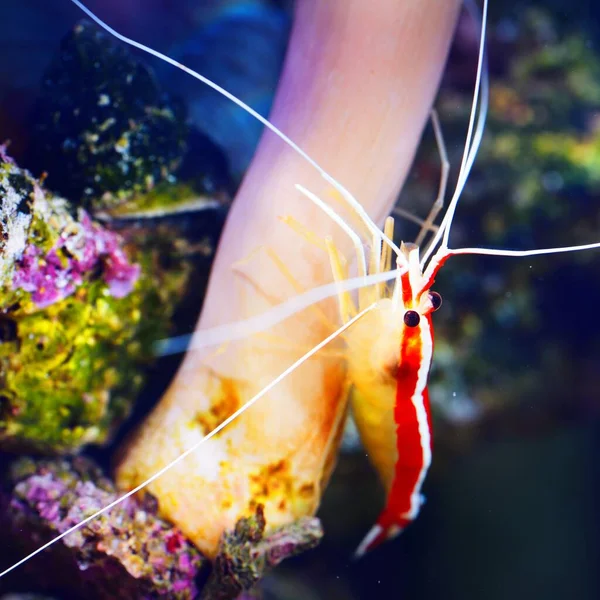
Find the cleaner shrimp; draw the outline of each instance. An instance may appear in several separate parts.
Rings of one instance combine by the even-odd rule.
[[[488,2],[484,0],[481,39],[474,97],[464,152],[456,186],[439,227],[422,256],[417,245],[409,244],[396,245],[393,240],[393,220],[388,220],[383,232],[348,190],[326,172],[305,152],[267,120],[225,90],[173,60],[114,31],[77,0],[71,0],[104,29],[119,39],[166,61],[213,88],[250,113],[299,154],[336,190],[370,236],[368,258],[364,251],[362,238],[337,211],[299,183],[297,190],[322,210],[350,237],[355,249],[358,277],[349,278],[345,264],[334,245],[325,241],[335,279],[334,283],[306,291],[257,317],[199,332],[192,340],[172,340],[162,346],[162,353],[178,351],[186,344],[189,351],[230,342],[264,330],[327,298],[337,296],[342,326],[313,347],[199,441],[157,472],[112,503],[48,542],[1,573],[0,577],[18,567],[53,544],[151,484],[233,422],[300,366],[341,335],[345,337],[349,380],[354,388],[352,404],[363,440],[386,487],[387,499],[384,511],[357,550],[358,556],[399,532],[417,517],[422,502],[421,488],[431,462],[431,422],[427,390],[427,381],[433,355],[433,328],[431,314],[440,307],[441,299],[431,288],[440,270],[450,257],[464,254],[522,258],[600,248],[600,243],[520,251],[482,248],[451,248],[449,237],[458,203],[476,157],[484,130],[487,102],[487,78],[484,66],[484,49]],[[431,226],[440,207],[439,201],[425,223]],[[354,290],[359,290],[357,308],[349,294]],[[440,201],[445,188],[445,177],[440,186]],[[374,349],[370,356],[364,356],[364,348]]]

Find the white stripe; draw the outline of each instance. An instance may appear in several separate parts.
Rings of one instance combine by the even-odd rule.
[[[355,559],[361,558],[366,552],[376,538],[383,532],[383,528],[379,525],[375,523],[363,539],[355,551],[354,556]]]
[[[405,516],[412,521],[416,518],[422,505],[421,488],[432,460],[431,445],[431,434],[423,394],[426,387],[433,354],[433,346],[432,333],[427,318],[421,318],[421,337],[422,359],[418,372],[416,388],[411,398],[416,413],[421,444],[423,463],[417,482],[411,496],[411,508]]]

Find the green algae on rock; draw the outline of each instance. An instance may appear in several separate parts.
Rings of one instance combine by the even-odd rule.
[[[194,186],[188,183],[162,183],[143,194],[136,194],[118,206],[114,207],[99,207],[94,213],[94,217],[103,221],[121,220],[126,221],[149,219],[156,219],[189,213],[193,213],[208,209],[217,208],[226,204],[225,198],[221,195],[220,200],[198,193]]]
[[[197,597],[196,577],[208,563],[179,530],[158,517],[156,503],[149,495],[142,501],[130,498],[63,539],[43,554],[46,569],[34,568],[35,577],[29,579],[31,587],[38,591],[52,590],[69,596],[93,600],[143,598],[167,598],[175,600],[191,600]],[[45,541],[67,530],[89,515],[113,502],[119,496],[114,486],[90,460],[79,457],[72,460],[60,459],[34,461],[29,459],[19,459],[11,466],[2,496],[3,512],[6,534],[16,545],[6,545],[3,551],[4,560],[14,560],[22,556],[6,556],[11,552],[21,554],[33,550]]]
[[[160,89],[150,69],[134,57],[119,43],[83,20],[63,40],[59,51],[45,75],[35,113],[35,136],[32,159],[38,169],[48,171],[48,185],[73,201],[77,200],[87,208],[101,200],[103,205],[118,204],[135,192],[145,192],[161,181],[166,180],[179,165],[186,150],[187,129],[183,105],[168,99]]]
[[[103,443],[126,415],[143,379],[140,367],[150,359],[152,343],[166,334],[168,319],[172,313],[173,295],[180,287],[185,274],[155,274],[152,254],[142,254],[129,247],[126,253],[120,236],[96,224],[82,208],[74,214],[66,200],[50,194],[27,172],[18,168],[2,151],[0,157],[0,384],[0,448],[51,453],[73,452],[86,443]]]

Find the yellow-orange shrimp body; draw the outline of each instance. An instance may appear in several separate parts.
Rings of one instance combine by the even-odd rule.
[[[374,303],[374,308],[368,312],[345,333],[348,381],[352,384],[351,399],[352,411],[364,446],[383,483],[387,497],[385,507],[376,523],[357,550],[357,556],[399,532],[417,516],[422,503],[421,488],[431,462],[431,423],[427,384],[433,353],[433,327],[430,314],[441,306],[441,296],[429,290],[434,278],[425,279],[421,270],[418,246],[404,243],[400,249],[405,268],[396,278],[393,287],[375,286],[359,295],[359,311]],[[355,311],[350,298],[340,295],[339,301],[342,320]],[[380,260],[370,259],[375,271],[389,268],[383,255]],[[334,252],[330,251],[334,275],[342,271]],[[391,237],[394,220],[388,219],[385,232]]]

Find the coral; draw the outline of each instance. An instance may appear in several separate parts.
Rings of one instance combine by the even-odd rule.
[[[76,597],[116,599],[147,598],[191,599],[197,596],[196,578],[206,562],[200,554],[184,537],[179,530],[160,519],[156,513],[156,503],[147,497],[142,501],[130,498],[61,540],[45,556],[46,564],[55,566],[42,571],[36,570],[36,580],[31,586],[41,590],[53,588]],[[39,543],[66,531],[86,517],[114,501],[118,496],[114,487],[89,460],[80,457],[70,461],[60,459],[35,462],[23,458],[13,464],[8,477],[9,494],[4,497],[4,517],[9,534],[14,536],[21,552],[32,551]]]
[[[46,192],[40,183],[10,161],[2,149],[0,168],[0,340],[0,445],[5,449],[24,449],[48,452],[72,452],[83,444],[103,442],[125,416],[142,382],[140,367],[151,358],[152,342],[166,333],[174,302],[188,273],[176,268],[172,274],[156,271],[154,254],[137,252],[131,247],[126,250],[120,237],[96,223],[81,208],[74,217],[66,200]]]
[[[304,517],[291,524],[277,529],[268,536],[264,537],[266,523],[262,505],[258,505],[254,516],[240,519],[233,531],[224,533],[219,544],[219,550],[214,562],[213,571],[202,593],[203,600],[231,600],[250,590],[265,573],[267,569],[276,566],[285,559],[296,555],[315,547],[323,536],[323,532],[319,520],[311,517]]]
[[[161,91],[149,69],[129,54],[120,43],[102,33],[95,26],[83,21],[63,40],[59,52],[44,76],[41,95],[36,105],[34,152],[33,160],[37,167],[49,172],[48,185],[73,201],[81,201],[85,207],[100,201],[103,205],[120,203],[134,192],[147,191],[160,181],[167,180],[180,163],[185,151],[187,131],[183,106],[168,99]]]

